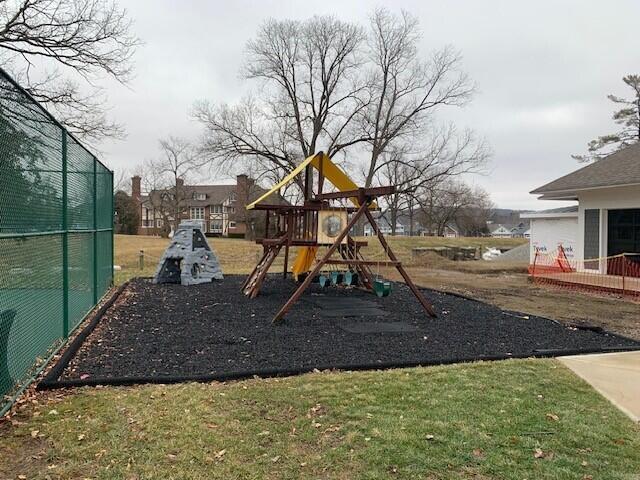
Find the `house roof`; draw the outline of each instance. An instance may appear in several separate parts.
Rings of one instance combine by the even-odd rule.
[[[606,187],[623,186],[640,184],[640,143],[636,143],[582,168],[557,179],[534,190],[529,193],[543,195],[565,193],[571,194],[573,191]]]
[[[553,218],[574,217],[578,217],[578,205],[563,207],[531,212],[524,212],[519,216],[524,219],[539,218]]]
[[[189,186],[185,185],[185,191],[189,205],[194,207],[221,204],[227,200],[232,193],[236,191],[237,187],[236,185],[197,185]],[[204,193],[208,197],[204,200],[199,200],[193,199],[193,193]]]
[[[203,207],[222,204],[229,198],[232,193],[237,191],[237,184],[229,185],[184,185],[185,201],[188,207]],[[254,201],[266,192],[267,190],[252,183],[249,189],[248,202]],[[149,200],[150,196],[157,195],[164,190],[154,190],[148,195],[141,196],[141,201],[144,203]],[[286,200],[278,195],[273,198],[274,204],[289,204]],[[203,193],[207,196],[205,200],[198,200],[193,198],[193,193]]]
[[[511,228],[502,224],[498,224],[492,231],[491,229],[491,233],[493,233],[497,232],[501,230],[509,231],[510,233]]]
[[[520,234],[525,232],[529,228],[528,225],[523,222],[520,224],[511,225],[505,224],[497,224],[496,228],[492,229],[490,234],[497,233],[502,230],[503,231],[507,231],[512,234]]]

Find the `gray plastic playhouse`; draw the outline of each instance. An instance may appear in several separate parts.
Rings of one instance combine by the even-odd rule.
[[[154,278],[154,284],[170,283],[186,285],[192,285],[212,282],[214,280],[223,280],[223,275],[217,257],[210,247],[201,229],[201,225],[197,222],[181,222],[168,247],[165,251],[158,265]]]

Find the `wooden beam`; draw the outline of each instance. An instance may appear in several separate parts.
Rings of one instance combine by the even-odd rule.
[[[321,260],[316,264],[314,268],[307,276],[303,282],[276,315],[273,320],[273,324],[281,320],[291,307],[300,297],[308,287],[314,278],[319,272],[327,261],[341,244],[343,239],[346,237],[351,229],[356,223],[363,213],[367,211],[368,206],[367,202],[363,202],[356,213],[351,219],[341,233],[336,238],[332,246],[327,251]]]
[[[320,200],[337,199],[356,197],[361,198],[362,196],[372,198],[379,196],[389,195],[396,192],[396,186],[382,186],[384,187],[363,188],[348,191],[324,193],[316,196],[316,199]]]
[[[281,212],[299,212],[312,210],[313,211],[346,211],[350,213],[357,212],[358,208],[356,207],[335,207],[313,202],[309,204],[295,206],[289,205],[259,204],[254,206],[253,210],[263,210]],[[381,210],[379,208],[370,208],[371,211]]]
[[[409,276],[400,262],[398,262],[397,258],[384,237],[371,213],[366,210],[364,212],[372,227],[376,233],[381,244],[388,256],[392,261],[397,262],[396,268],[403,278],[405,282],[409,287],[423,307],[431,317],[438,317],[431,304],[426,300],[422,294],[417,288]]]
[[[341,265],[346,265],[344,264],[353,265],[381,266],[385,267],[390,266],[397,266],[402,262],[396,261],[375,261],[355,259],[330,259],[325,262],[326,264]]]

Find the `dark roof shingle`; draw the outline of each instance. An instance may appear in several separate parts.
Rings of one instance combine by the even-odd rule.
[[[640,143],[636,143],[595,162],[544,185],[530,192],[534,194],[541,194],[586,189],[591,188],[640,184]]]

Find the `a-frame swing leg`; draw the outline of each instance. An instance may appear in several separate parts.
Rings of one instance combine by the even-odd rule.
[[[308,287],[315,277],[330,258],[361,216],[369,209],[369,202],[362,202],[360,207],[356,213],[348,223],[320,261],[318,261],[314,268],[306,277],[302,283],[273,319],[273,323],[276,323],[281,320],[291,307],[300,297]]]
[[[424,297],[415,285],[400,262],[398,262],[397,258],[385,239],[383,234],[381,233],[375,220],[367,208],[364,213],[376,234],[383,248],[387,253],[388,256],[391,261],[396,262],[396,267],[398,271],[403,278],[405,282],[409,287],[423,307],[431,317],[438,317],[432,306]]]

